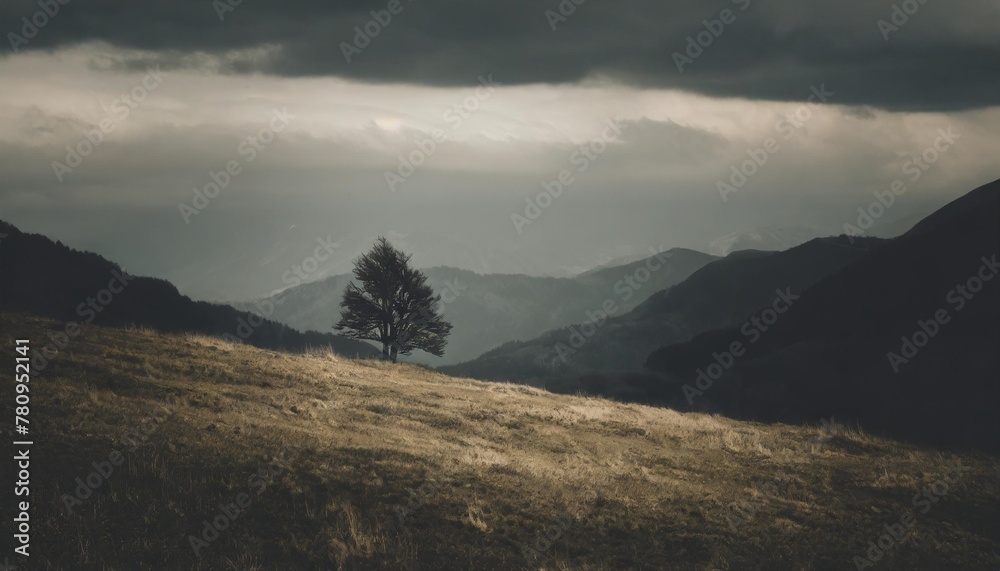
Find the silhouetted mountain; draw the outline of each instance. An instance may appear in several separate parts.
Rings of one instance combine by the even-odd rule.
[[[575,275],[575,277],[580,278],[599,273],[606,270],[628,265],[645,260],[649,257],[649,251],[644,252],[627,254],[616,256],[607,261],[590,268]]]
[[[586,323],[548,332],[532,341],[507,343],[471,361],[442,369],[450,373],[484,379],[530,381],[553,390],[574,391],[582,388],[621,398],[623,390],[638,400],[656,400],[647,390],[657,390],[655,385],[641,379],[642,388],[625,387],[614,381],[593,376],[640,370],[650,352],[663,345],[685,341],[702,332],[735,326],[776,297],[778,290],[799,294],[810,286],[864,256],[879,240],[870,238],[850,240],[845,237],[816,240],[784,252],[741,251],[707,265],[679,284],[650,297],[630,312],[602,321],[597,313],[602,303],[591,305],[592,325]]]
[[[712,240],[708,245],[708,250],[712,255],[725,256],[736,251],[747,250],[781,251],[800,245],[821,235],[813,229],[795,226],[782,226],[761,228],[747,232],[734,232]]]
[[[546,331],[586,319],[588,310],[599,308],[606,299],[617,299],[621,313],[627,311],[656,292],[680,282],[716,258],[693,250],[675,249],[661,254],[662,260],[654,256],[619,267],[607,268],[573,278],[559,278],[498,274],[481,275],[470,271],[447,267],[438,267],[421,270],[428,276],[429,282],[442,296],[441,313],[454,326],[443,359],[416,352],[411,360],[437,364],[450,364],[473,358],[511,339],[530,339]],[[299,329],[327,330],[339,319],[341,297],[352,276],[345,274],[289,288],[267,298],[274,303],[274,311],[269,317]],[[251,310],[257,303],[233,303],[236,307]],[[631,292],[626,300],[620,292]],[[630,278],[637,287],[629,285]]]
[[[996,207],[997,194],[1000,189],[1000,179],[991,183],[982,186],[945,205],[914,225],[905,235],[913,235],[929,231],[942,224],[954,224],[957,216],[965,214],[968,210],[981,207],[989,211]]]
[[[312,332],[302,333],[286,326],[225,305],[194,301],[180,294],[171,283],[159,279],[130,276],[117,265],[94,253],[78,251],[40,235],[24,233],[9,223],[0,221],[0,233],[7,235],[0,240],[0,310],[7,312],[22,312],[53,318],[85,328],[86,324],[145,326],[168,332],[191,332],[222,336],[270,349],[300,350],[312,346],[332,347],[337,353],[353,356],[373,356],[379,353],[372,345],[330,334]]]
[[[1000,246],[1000,184],[1000,180],[982,187],[940,209],[904,235],[880,245],[867,256],[811,288],[752,344],[739,329],[712,332],[686,343],[658,350],[649,356],[649,367],[674,376],[668,390],[676,407],[689,407],[682,384],[698,389],[695,379],[720,357],[724,362],[732,342],[742,342],[747,352],[733,359],[731,366],[700,395],[691,393],[694,407],[765,420],[795,421],[832,415],[857,419],[867,427],[902,436],[940,443],[1000,447],[1000,421],[995,413],[1000,395],[1000,297],[997,257]]]

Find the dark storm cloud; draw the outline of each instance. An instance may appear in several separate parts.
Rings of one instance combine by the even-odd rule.
[[[679,88],[711,95],[782,100],[804,100],[813,85],[825,84],[836,92],[836,103],[902,110],[952,110],[994,105],[1000,101],[1000,36],[996,35],[1000,13],[995,2],[928,0],[863,1],[735,0],[665,2],[652,0],[597,1],[509,0],[503,2],[403,1],[386,26],[371,25],[379,34],[346,62],[342,42],[354,43],[355,29],[372,21],[371,10],[384,10],[390,2],[245,1],[217,15],[223,0],[157,0],[149,2],[70,0],[18,50],[45,49],[93,40],[150,52],[124,64],[134,66],[155,62],[168,67],[197,67],[197,52],[223,56],[217,68],[230,73],[260,72],[288,76],[333,75],[369,81],[451,85],[473,84],[481,73],[492,73],[505,84],[573,82],[600,75],[638,86]],[[706,30],[703,21],[718,19],[723,9],[731,10],[730,24],[679,72],[673,53],[686,51],[688,38]],[[37,0],[14,0],[0,5],[2,32],[20,33],[23,18],[40,10]],[[266,47],[271,49],[253,57],[233,56],[232,51]],[[879,26],[879,19],[892,24],[896,5],[907,8],[913,15],[896,12],[894,29]]]

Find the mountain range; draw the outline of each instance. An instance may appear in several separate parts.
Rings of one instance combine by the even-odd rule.
[[[431,284],[441,296],[441,313],[454,327],[443,359],[417,352],[412,360],[435,365],[452,364],[472,359],[497,346],[513,339],[531,339],[547,331],[586,319],[587,311],[602,305],[606,300],[615,299],[618,312],[625,313],[656,292],[680,282],[716,258],[693,250],[673,249],[619,266],[597,269],[572,278],[537,277],[514,274],[481,274],[449,267],[436,267],[423,270]],[[302,330],[329,331],[340,316],[339,303],[345,287],[351,280],[351,274],[343,274],[289,288],[253,302],[233,303],[235,307],[250,311],[267,302],[273,302],[274,310],[268,317]]]
[[[830,413],[856,419],[875,429],[934,442],[997,446],[1000,441],[1000,424],[995,413],[1000,393],[1000,278],[998,221],[1000,217],[1000,182],[991,182],[942,208],[899,238],[878,243],[867,255],[809,289],[753,343],[736,327],[704,334],[687,343],[665,347],[649,355],[647,366],[668,375],[676,388],[686,383],[698,408],[766,420],[794,421]],[[705,379],[709,365],[733,361],[716,379]],[[731,359],[729,347],[737,341],[745,342],[745,354]],[[674,398],[674,405],[684,407],[683,399]]]
[[[740,251],[707,264],[681,283],[652,295],[630,312],[603,320],[599,318],[548,332],[533,340],[507,343],[471,361],[442,369],[449,373],[495,380],[511,379],[541,384],[551,389],[572,392],[596,381],[594,375],[642,371],[647,356],[658,347],[688,340],[701,333],[737,325],[774,298],[779,290],[799,294],[810,286],[864,256],[879,239],[855,239],[855,244],[849,244],[847,237],[814,240],[785,252]],[[607,389],[612,397],[635,392],[626,384],[614,382]],[[644,400],[651,395],[632,395]]]
[[[767,421],[800,421],[828,414],[851,418],[888,433],[935,442],[994,447],[1000,443],[1000,429],[994,413],[1000,375],[1000,309],[996,282],[1000,181],[976,189],[925,218],[902,236],[891,239],[841,236],[814,240],[781,252],[739,251],[706,265],[686,280],[651,297],[626,314],[550,331],[532,340],[507,343],[471,361],[440,369],[450,374],[486,379],[523,382],[561,392],[580,392]]]
[[[741,250],[719,257],[679,248],[599,266],[572,277],[537,277],[514,274],[483,274],[447,267],[427,268],[428,281],[441,295],[441,312],[455,327],[439,371],[452,375],[529,384],[558,392],[585,393],[681,409],[715,412],[753,420],[796,422],[828,415],[854,419],[875,430],[924,441],[994,448],[1000,443],[1000,430],[994,412],[1000,374],[1000,305],[996,290],[1000,180],[974,190],[923,219],[902,235],[891,239],[843,236],[813,239],[781,251]],[[227,305],[193,301],[165,280],[132,276],[113,262],[0,222],[0,309],[57,319],[67,326],[48,335],[57,350],[88,324],[148,327],[162,331],[203,333],[270,349],[300,351],[321,345],[342,355],[375,357],[375,347],[329,333],[339,314],[339,300],[351,274],[340,274],[278,290],[269,297]],[[414,355],[416,361],[432,362],[427,355]]]

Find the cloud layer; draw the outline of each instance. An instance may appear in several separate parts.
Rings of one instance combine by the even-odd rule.
[[[996,34],[1000,4],[978,0],[825,1],[813,0],[643,1],[523,0],[458,2],[442,0],[243,2],[234,0],[70,1],[48,18],[35,0],[13,0],[0,4],[0,17],[9,44],[21,52],[99,41],[137,53],[114,64],[134,68],[157,62],[166,69],[210,69],[234,74],[263,73],[284,76],[335,76],[373,82],[398,82],[440,86],[472,85],[481,73],[494,73],[509,85],[609,80],[641,87],[684,89],[708,95],[786,101],[803,100],[812,85],[838,85],[841,103],[897,110],[955,110],[996,105],[1000,100],[1000,36]],[[22,18],[44,23],[29,39]]]
[[[889,234],[972,188],[1000,176],[997,2],[823,2],[720,0],[714,2],[476,1],[293,2],[12,0],[0,4],[0,30],[11,45],[0,63],[0,209],[5,220],[121,262],[133,273],[166,277],[195,298],[231,299],[263,294],[282,284],[279,277],[322,237],[343,244],[335,273],[378,234],[397,236],[427,265],[457,265],[474,271],[565,275],[653,248],[704,247],[722,235],[790,224],[818,234],[838,233],[897,178],[910,185],[870,231]],[[273,133],[276,110],[292,120]],[[941,142],[942,131],[955,133],[956,141]],[[622,131],[608,136],[608,120]]]

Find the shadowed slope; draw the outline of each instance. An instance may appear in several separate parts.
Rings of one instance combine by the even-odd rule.
[[[880,563],[888,568],[984,568],[1000,564],[990,553],[1000,547],[996,461],[978,454],[945,455],[843,429],[756,424],[595,399],[555,395],[528,387],[454,379],[410,365],[348,360],[324,353],[292,355],[225,343],[213,337],[164,335],[145,329],[113,329],[89,327],[69,352],[32,379],[32,426],[41,426],[33,453],[33,568],[221,569],[434,568],[746,569],[847,568],[907,509],[917,514],[906,543],[889,551]],[[65,498],[115,449],[126,461],[67,516]],[[1,345],[9,363],[14,336],[40,340],[53,322],[0,314]],[[189,540],[245,492],[252,503],[196,555]],[[949,461],[969,467],[927,513],[916,511],[911,497],[949,473]],[[148,435],[130,447],[122,436],[160,417]]]

